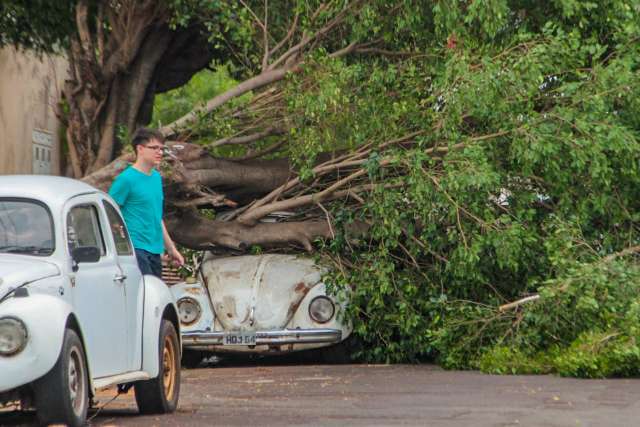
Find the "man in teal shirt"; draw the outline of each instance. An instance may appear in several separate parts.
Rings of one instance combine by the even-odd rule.
[[[117,202],[120,207],[134,246],[138,263],[143,274],[152,274],[160,278],[162,271],[161,256],[166,249],[167,255],[181,266],[185,261],[167,232],[163,220],[163,198],[162,179],[160,174],[156,169],[161,163],[164,147],[164,137],[160,132],[151,129],[139,128],[133,136],[132,143],[136,156],[136,161],[116,177],[109,191],[112,198]]]

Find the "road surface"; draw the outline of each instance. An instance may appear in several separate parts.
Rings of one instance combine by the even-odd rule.
[[[550,376],[491,376],[475,372],[445,371],[430,365],[327,365],[259,366],[219,367],[183,370],[181,401],[178,411],[167,416],[138,416],[132,393],[120,396],[114,401],[106,404],[115,393],[110,391],[100,393],[98,406],[105,406],[98,412],[92,410],[90,425],[97,426],[373,426],[411,425],[416,426],[640,426],[640,379],[588,380],[569,379]],[[0,413],[0,425],[31,425],[36,421],[33,413]]]

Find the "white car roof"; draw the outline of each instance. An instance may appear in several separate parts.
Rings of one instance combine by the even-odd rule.
[[[11,197],[30,198],[39,200],[54,208],[61,207],[66,201],[75,196],[82,194],[97,193],[101,191],[81,181],[63,177],[43,175],[5,175],[0,177],[0,197]]]

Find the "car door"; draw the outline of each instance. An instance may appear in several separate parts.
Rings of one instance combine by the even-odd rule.
[[[127,363],[131,370],[140,370],[142,363],[142,339],[143,307],[144,289],[141,272],[138,266],[134,250],[122,217],[114,205],[104,197],[102,203],[106,212],[110,230],[109,234],[110,242],[114,246],[117,264],[123,278],[123,287],[125,295],[125,306],[128,348],[130,348],[127,358]]]
[[[97,196],[87,195],[74,198],[65,211],[65,230],[69,260],[74,248],[85,246],[99,247],[101,255],[99,261],[94,263],[83,263],[74,266],[72,261],[70,271],[73,288],[74,309],[81,326],[91,373],[94,378],[98,378],[127,372],[127,344],[125,298],[124,289],[115,254],[105,243],[106,220],[99,205]]]

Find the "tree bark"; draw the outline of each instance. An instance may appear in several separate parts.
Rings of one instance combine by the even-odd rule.
[[[325,221],[314,221],[271,223],[261,223],[254,226],[245,226],[235,221],[227,222],[209,220],[190,211],[177,215],[173,215],[166,219],[166,224],[175,241],[182,245],[195,249],[207,250],[218,247],[244,251],[255,245],[267,247],[286,247],[295,243],[311,253],[312,249],[311,243],[316,237],[330,238],[330,225]]]

